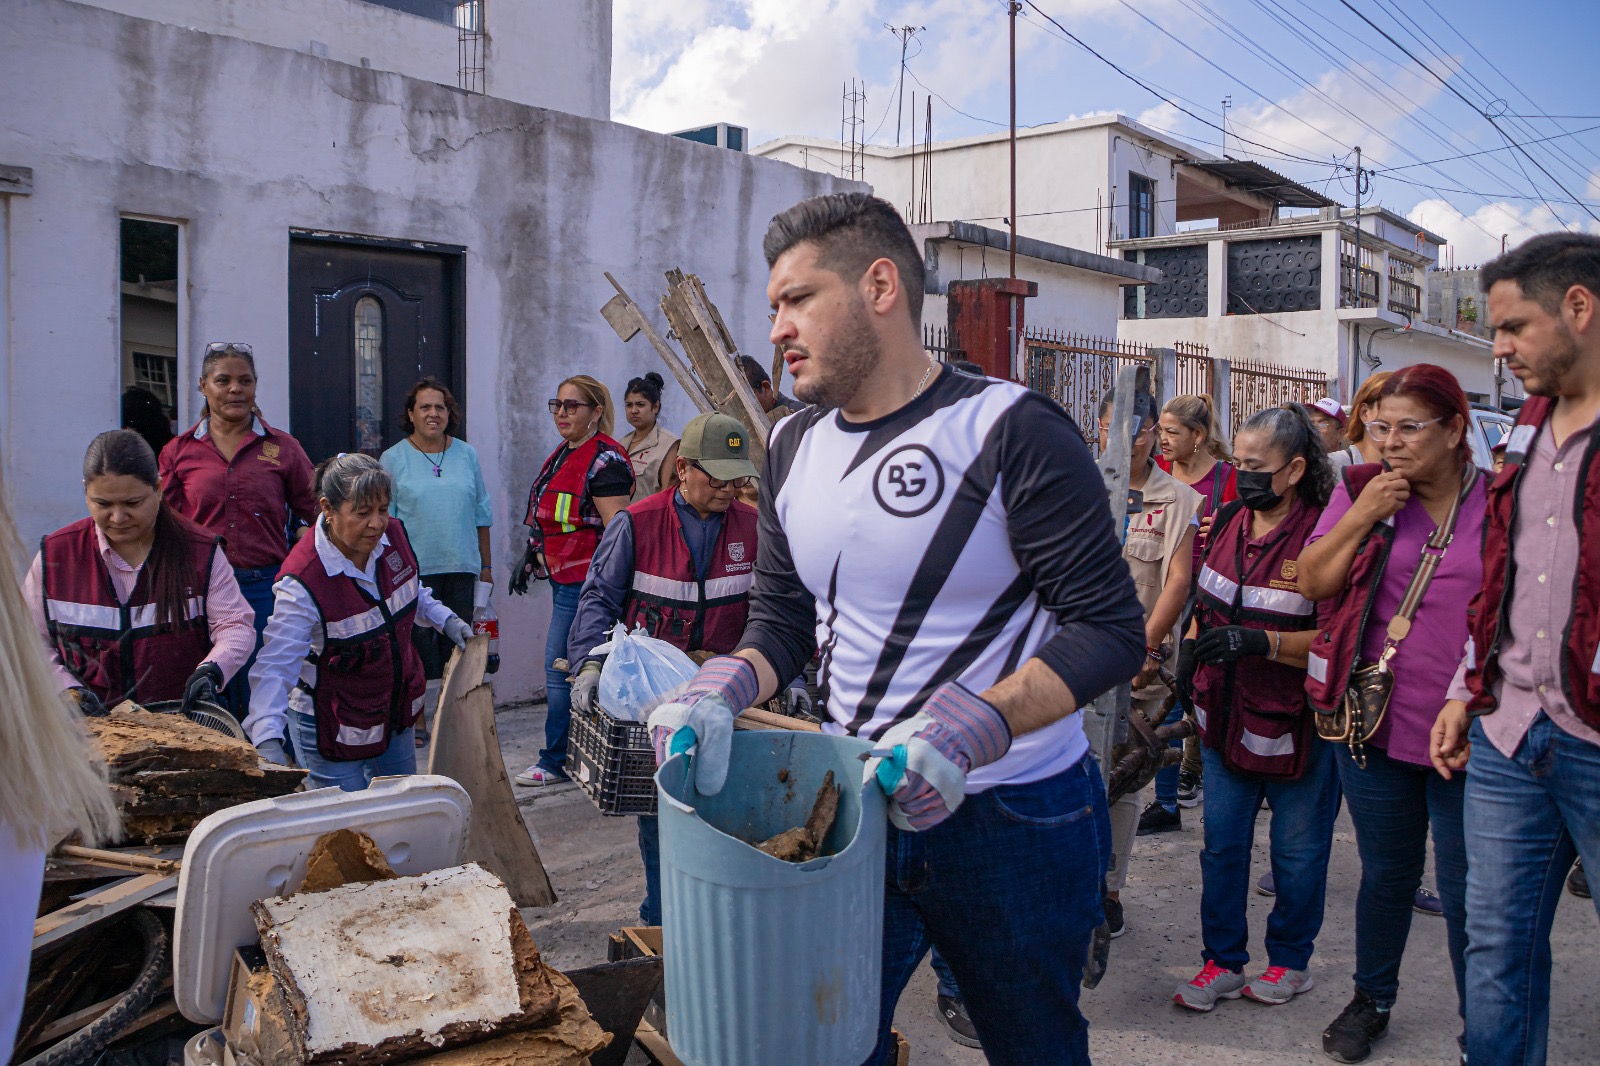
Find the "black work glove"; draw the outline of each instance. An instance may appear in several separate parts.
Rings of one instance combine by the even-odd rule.
[[[186,713],[198,703],[205,702],[215,704],[219,702],[219,692],[224,686],[224,678],[220,667],[214,662],[202,662],[187,682],[179,713]]]
[[[92,691],[84,687],[73,687],[67,690],[69,695],[74,699],[77,709],[83,716],[92,718],[107,717],[110,713],[99,697]]]
[[[530,580],[539,568],[538,553],[531,537],[520,561],[513,569],[507,591],[512,595],[523,595],[527,593]]]
[[[1195,648],[1196,640],[1188,637],[1180,642],[1176,660],[1175,687],[1180,698],[1185,705],[1193,706],[1193,680],[1197,664]]]
[[[1266,656],[1271,648],[1267,631],[1237,626],[1224,626],[1206,630],[1197,640],[1194,651],[1195,658],[1201,662],[1213,664],[1231,664],[1246,656]]]

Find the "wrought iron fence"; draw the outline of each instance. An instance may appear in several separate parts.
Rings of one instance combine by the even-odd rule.
[[[1093,449],[1097,443],[1098,403],[1114,385],[1119,370],[1133,362],[1153,366],[1154,356],[1147,345],[1089,335],[1030,329],[1025,335],[1026,357],[1026,385],[1055,399],[1077,423]],[[1173,346],[1177,351],[1177,375],[1174,392],[1214,394],[1215,376],[1207,345],[1181,342]]]
[[[1242,360],[1230,360],[1230,408],[1235,432],[1248,417],[1261,410],[1286,403],[1311,402],[1328,395],[1327,375],[1307,370]]]
[[[923,327],[924,347],[931,357],[941,363],[965,359],[967,353],[955,343],[956,339],[948,326],[936,326],[925,323]]]

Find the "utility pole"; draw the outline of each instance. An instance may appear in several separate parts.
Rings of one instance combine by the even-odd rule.
[[[1010,168],[1009,221],[1010,225],[1008,249],[1009,255],[1009,278],[1016,279],[1017,211],[1017,141],[1016,22],[1021,3],[1016,0],[1010,0],[1008,4],[1009,26],[1010,135],[1009,140]],[[1015,351],[1015,341],[1013,337],[1013,363]]]
[[[1227,150],[1227,118],[1228,112],[1232,105],[1231,94],[1224,97],[1221,104],[1222,124],[1222,153],[1226,158]]]
[[[885,24],[886,28],[901,41],[901,57],[897,93],[897,114],[896,147],[901,145],[901,123],[903,107],[903,88],[906,70],[906,58],[909,41],[918,33],[924,31],[927,27],[907,25],[898,27]]]
[[[1358,144],[1354,149],[1356,164],[1356,226],[1353,273],[1353,278],[1355,285],[1355,302],[1354,306],[1358,308],[1362,306],[1364,285],[1362,274],[1361,252],[1362,224],[1362,184],[1363,174],[1361,162],[1361,148]]]

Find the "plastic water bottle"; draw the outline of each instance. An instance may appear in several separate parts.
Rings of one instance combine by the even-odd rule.
[[[486,670],[487,675],[497,672],[499,666],[498,643],[498,619],[491,601],[493,586],[492,582],[477,582],[472,623],[474,636],[488,635],[490,641]]]

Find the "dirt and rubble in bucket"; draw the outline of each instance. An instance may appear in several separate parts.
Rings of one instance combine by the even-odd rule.
[[[804,825],[792,828],[754,845],[758,850],[786,862],[803,863],[822,855],[824,843],[838,815],[841,790],[835,782],[833,771],[829,770],[817,792],[812,809]],[[791,774],[785,769],[778,772],[779,783],[791,784]]]

